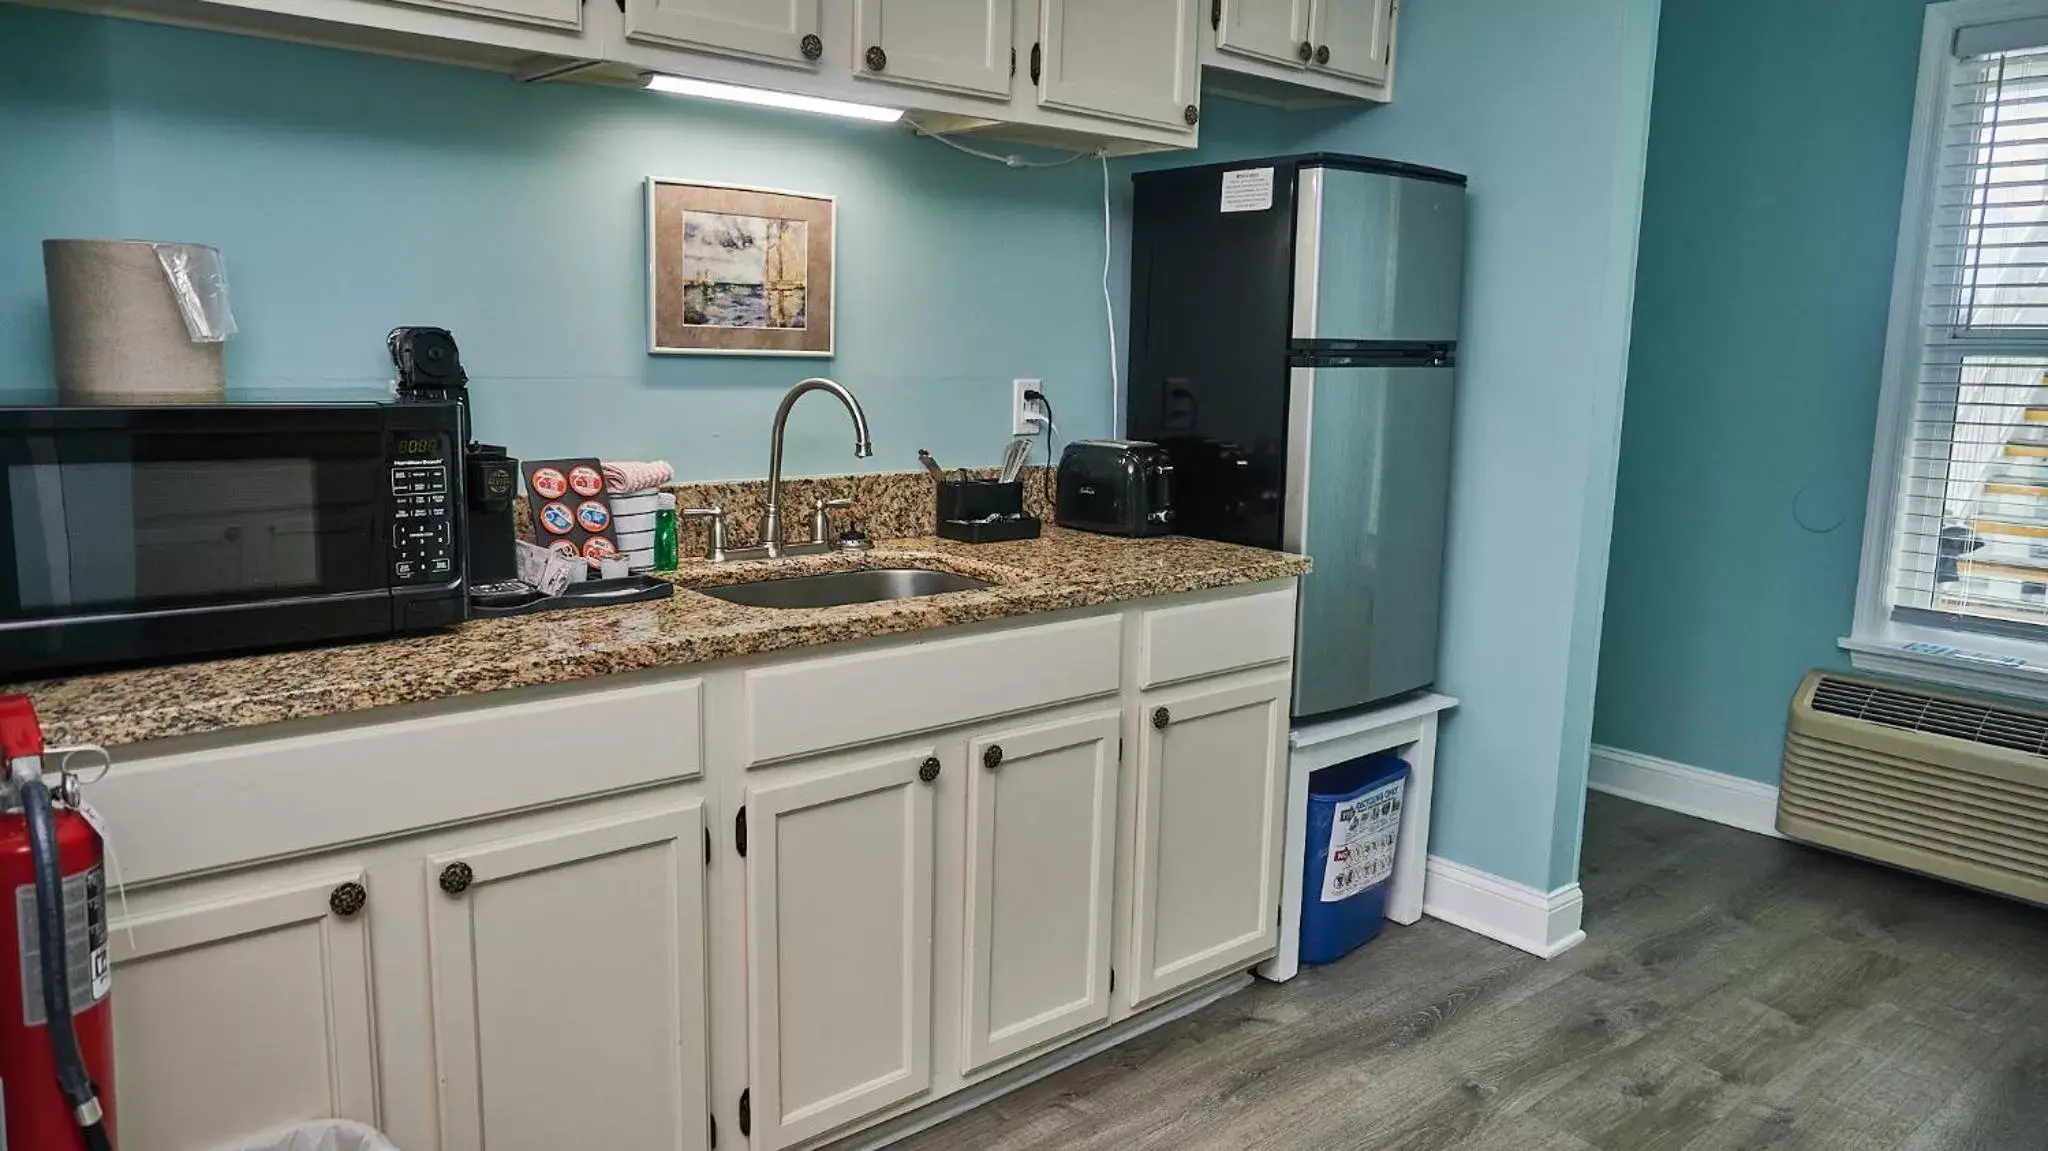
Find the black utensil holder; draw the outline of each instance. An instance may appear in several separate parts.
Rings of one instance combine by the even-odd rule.
[[[940,480],[936,486],[935,508],[936,534],[942,538],[975,543],[1037,538],[1041,533],[1041,521],[1023,513],[1023,486],[1021,481],[1006,483],[984,479]]]

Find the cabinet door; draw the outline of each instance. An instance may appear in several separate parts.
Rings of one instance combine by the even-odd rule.
[[[964,1070],[969,1073],[1108,1018],[1114,828],[1120,714],[1107,712],[1064,721],[988,733],[969,744]]]
[[[1395,0],[1315,0],[1310,37],[1316,47],[1312,67],[1317,70],[1368,82],[1381,82],[1386,78],[1390,54],[1391,17]]]
[[[427,858],[428,935],[442,1146],[445,1151],[511,1151],[582,1147],[697,1150],[708,1146],[704,837],[703,804],[664,800],[658,808],[438,854]]]
[[[863,78],[979,95],[1007,97],[1012,87],[1012,0],[854,0],[856,37],[853,68]]]
[[[1034,50],[1039,77],[1039,101],[1042,106],[1190,130],[1198,116],[1199,86],[1195,30],[1196,2],[1187,0],[1040,0],[1040,43]]]
[[[820,0],[624,0],[625,33],[634,40],[800,65],[814,64],[822,53],[822,41],[818,39]]]
[[[344,1118],[374,1125],[379,1122],[372,1041],[373,1006],[367,909],[353,897],[365,891],[362,871],[346,870],[315,879],[276,884],[259,872],[221,897],[141,915],[112,929],[117,1087],[122,1144],[160,1151],[207,1151],[250,1132],[314,1118]]]
[[[746,851],[751,1118],[752,1145],[758,1151],[787,1147],[920,1094],[930,1089],[934,852],[934,786],[938,763],[929,750],[913,750],[781,784],[749,788],[745,808],[749,841]]]
[[[582,27],[583,0],[391,0],[409,6],[443,10],[463,15],[474,15],[551,28],[577,30]]]
[[[1139,750],[1131,977],[1133,1003],[1145,1003],[1249,964],[1276,947],[1289,678],[1284,675],[1245,681],[1226,687],[1201,684],[1146,696]]]
[[[1313,48],[1308,43],[1311,0],[1217,0],[1216,43],[1220,50],[1291,66],[1308,64]]]

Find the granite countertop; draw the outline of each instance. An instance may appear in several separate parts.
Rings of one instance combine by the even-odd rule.
[[[1180,537],[1134,540],[1048,528],[1038,540],[970,546],[930,537],[890,540],[864,555],[825,555],[722,565],[689,560],[672,578],[679,585],[673,598],[645,604],[551,612],[468,623],[431,635],[26,682],[0,688],[32,695],[49,743],[113,746],[666,666],[675,666],[1291,577],[1309,570],[1306,557]],[[817,609],[766,609],[729,604],[688,590],[779,575],[890,566],[934,568],[991,581],[996,587],[925,598]]]

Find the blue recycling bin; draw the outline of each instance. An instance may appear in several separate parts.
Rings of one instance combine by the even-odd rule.
[[[1332,963],[1376,936],[1383,926],[1409,764],[1390,753],[1381,753],[1329,767],[1310,775],[1306,850],[1298,959],[1305,964]]]

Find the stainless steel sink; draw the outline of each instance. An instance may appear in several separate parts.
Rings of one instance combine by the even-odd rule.
[[[946,572],[918,569],[871,569],[827,573],[809,576],[776,578],[696,589],[704,595],[744,606],[771,608],[816,608],[913,598],[992,587],[990,582]]]

